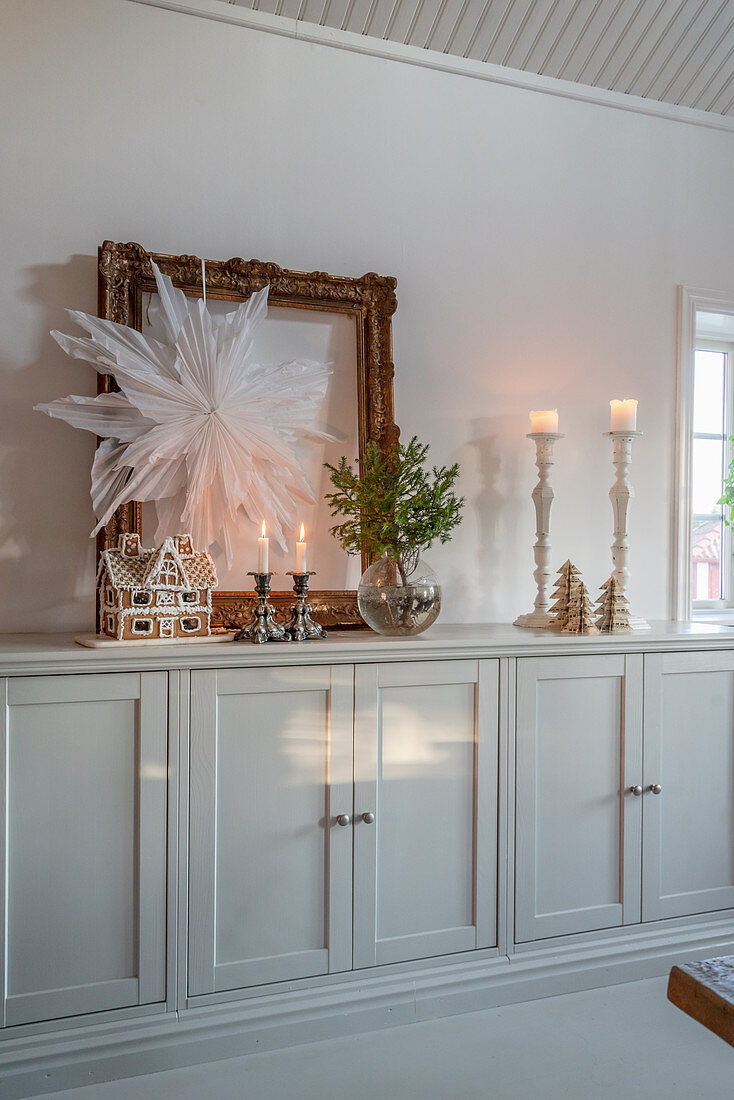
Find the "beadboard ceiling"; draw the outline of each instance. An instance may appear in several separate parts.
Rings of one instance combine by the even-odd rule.
[[[464,58],[723,115],[734,118],[734,0],[228,0],[235,5],[312,24]]]

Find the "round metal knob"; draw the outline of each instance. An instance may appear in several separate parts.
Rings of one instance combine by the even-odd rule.
[[[345,827],[351,824],[351,819],[350,815],[346,814],[341,814],[337,816],[336,821],[339,826]]]
[[[361,815],[362,817],[362,821],[367,824],[372,824],[375,820],[375,814],[372,812],[366,812]]]
[[[649,785],[648,789],[652,793],[657,795],[661,793],[662,789],[661,785],[659,783],[656,783]]]
[[[641,785],[635,785],[628,788],[629,793],[633,794],[635,796],[641,796],[643,792],[643,789]]]

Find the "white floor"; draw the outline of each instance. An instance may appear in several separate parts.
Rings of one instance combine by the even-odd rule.
[[[57,1100],[432,1100],[635,1100],[727,1100],[734,1095],[734,1050],[667,1002],[663,978],[553,998],[315,1044],[53,1094]]]

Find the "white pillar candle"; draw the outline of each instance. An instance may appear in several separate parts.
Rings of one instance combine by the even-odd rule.
[[[638,401],[634,399],[612,399],[610,403],[611,414],[610,421],[610,431],[635,431],[636,427],[637,409]]]
[[[260,573],[269,573],[269,539],[266,535],[266,528],[265,521],[262,521],[261,534],[258,540],[258,567],[257,571]]]
[[[305,528],[302,522],[300,530],[300,540],[296,545],[296,573],[303,574],[307,572],[307,544],[305,540]]]
[[[531,411],[529,415],[531,423],[531,434],[546,433],[558,433],[558,426],[559,422],[557,409],[542,411]]]

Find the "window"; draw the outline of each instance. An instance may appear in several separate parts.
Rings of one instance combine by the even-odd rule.
[[[114,617],[110,615],[107,618],[107,632],[110,634],[116,634],[116,629]]]
[[[193,632],[199,630],[201,625],[199,617],[191,617],[189,618],[182,618],[181,623],[182,629],[187,632]]]
[[[182,592],[182,602],[187,603],[197,603],[197,592]]]
[[[734,295],[682,286],[678,288],[678,407],[677,474],[672,513],[674,544],[672,597],[672,618],[685,621],[696,615],[734,623],[734,533],[724,522],[727,517],[717,503],[722,493],[722,482],[734,453],[728,438],[734,434]]]
[[[132,632],[135,634],[150,634],[152,631],[152,619],[134,619],[132,623]]]
[[[146,606],[150,605],[152,597],[150,592],[143,591],[137,591],[133,593],[132,603],[136,606]]]
[[[158,582],[162,587],[176,587],[179,583],[179,572],[176,563],[171,558],[166,557],[161,567],[159,575]]]
[[[109,605],[115,605],[115,594],[113,588],[108,586],[106,589],[106,600]]]
[[[734,604],[734,593],[732,582],[730,532],[724,521],[724,509],[716,504],[722,492],[722,483],[731,459],[731,447],[728,437],[734,430],[731,413],[731,390],[730,349],[726,342],[697,337],[694,358],[693,395],[693,423],[691,454],[691,596],[693,608],[718,607]]]

